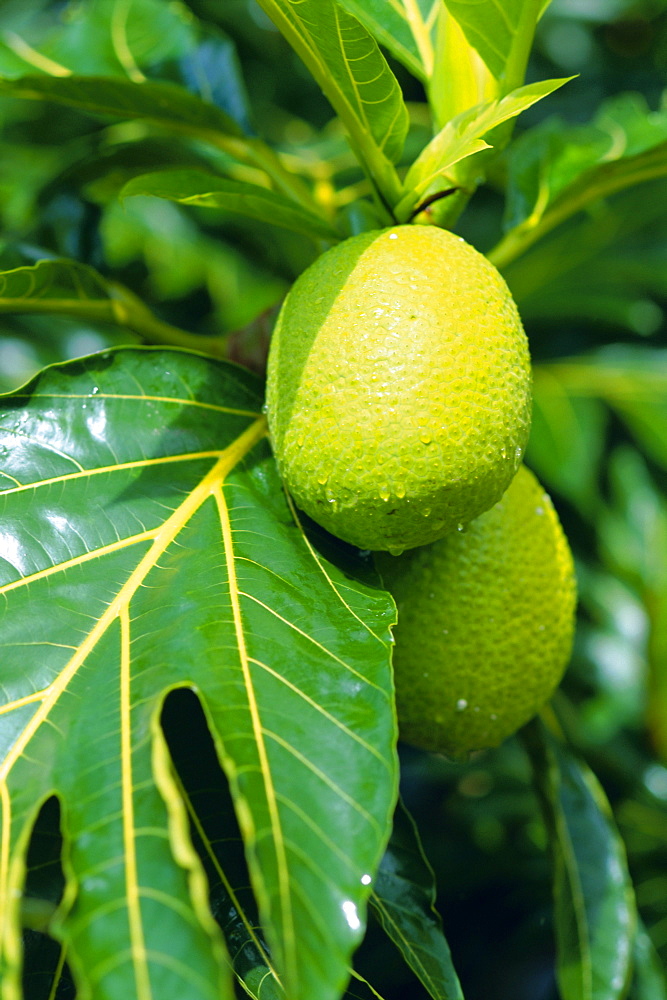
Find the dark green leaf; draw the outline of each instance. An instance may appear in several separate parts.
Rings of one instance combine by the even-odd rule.
[[[463,993],[453,965],[448,945],[443,933],[440,917],[434,909],[435,885],[433,872],[426,858],[413,819],[400,802],[395,815],[391,839],[380,867],[371,898],[371,905],[386,932],[396,945],[433,1000],[463,1000]]]
[[[339,233],[324,220],[285,197],[258,185],[229,180],[196,170],[164,170],[141,175],[128,182],[122,190],[121,197],[140,195],[156,196],[180,203],[222,209],[244,215],[262,222],[279,226],[316,239],[339,240]]]
[[[557,947],[557,977],[562,1000],[623,1000],[631,972],[636,922],[636,909],[623,844],[613,822],[609,805],[595,775],[536,721],[525,730],[525,741],[531,755],[536,785],[545,816],[554,868],[554,911]]]
[[[215,105],[207,103],[177,85],[161,81],[141,83],[111,77],[95,76],[80,76],[58,77],[33,75],[11,80],[0,80],[0,93],[8,96],[60,103],[88,113],[126,119],[143,119],[170,130],[211,140],[221,134],[237,137],[241,136],[240,128],[232,118]]]
[[[61,803],[67,889],[54,935],[63,941],[78,981],[99,1000],[143,996],[232,997],[219,931],[210,914],[202,864],[189,834],[187,805],[180,792],[160,722],[165,694],[187,686],[198,695],[230,785],[257,902],[273,959],[290,998],[336,1000],[347,980],[351,953],[363,934],[369,874],[374,875],[389,836],[396,786],[395,734],[389,653],[393,606],[385,593],[354,578],[366,565],[352,552],[336,546],[338,566],[318,554],[287,505],[268,445],[257,382],[242,370],[183,352],[135,348],[111,352],[47,370],[21,392],[1,399],[2,506],[3,704],[0,708],[0,793],[3,812],[0,897],[6,902],[1,978],[15,990],[18,973],[18,908],[26,842],[39,802],[54,793]]]

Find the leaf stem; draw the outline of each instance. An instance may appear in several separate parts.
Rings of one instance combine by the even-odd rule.
[[[218,358],[226,358],[226,338],[193,334],[160,320],[135,296],[127,288],[109,282],[111,298],[97,301],[74,299],[49,300],[5,298],[0,300],[0,314],[48,314],[65,315],[94,322],[112,323],[126,328],[151,343],[180,347]]]

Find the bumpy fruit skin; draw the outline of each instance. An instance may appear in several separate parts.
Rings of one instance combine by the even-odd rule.
[[[456,235],[436,227],[407,225],[357,235],[327,251],[299,277],[285,300],[272,338],[268,366],[267,407],[270,432],[280,471],[298,506],[333,534],[364,549],[399,551],[432,541],[490,508],[501,496],[517,471],[530,428],[531,382],[528,346],[516,307],[504,280],[486,258]]]
[[[471,523],[465,532],[454,532],[428,546],[394,557],[379,552],[374,559],[385,584],[396,600],[399,620],[395,628],[394,666],[399,732],[405,742],[457,758],[466,757],[470,751],[497,746],[531,718],[551,696],[568,664],[573,638],[576,592],[572,555],[551,501],[532,473],[523,466],[498,504]]]

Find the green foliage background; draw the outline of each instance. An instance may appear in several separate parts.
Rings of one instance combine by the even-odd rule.
[[[481,126],[475,115],[446,137],[451,180],[472,185],[466,164],[479,163],[487,178],[468,203],[458,194],[432,205],[435,220],[450,225],[502,267],[524,318],[535,366],[534,424],[527,459],[553,497],[577,558],[581,610],[573,662],[547,718],[565,745],[536,724],[498,750],[461,765],[399,746],[402,802],[371,896],[369,926],[356,958],[349,997],[547,1000],[664,1000],[667,959],[667,141],[667,112],[662,95],[667,64],[667,9],[663,0],[553,0],[537,26],[526,81],[576,79],[566,85],[513,96]],[[127,463],[135,463],[166,510],[125,507],[150,542],[187,495],[201,495],[201,508],[185,512],[192,551],[149,566],[193,602],[205,564],[219,572],[221,518],[204,516],[218,488],[244,494],[257,536],[280,537],[271,572],[291,570],[317,605],[281,613],[327,631],[311,670],[326,670],[327,657],[349,658],[320,611],[332,586],[345,595],[341,633],[362,617],[387,647],[391,610],[363,558],[303,527],[284,504],[267,447],[253,442],[209,493],[202,456],[222,454],[261,413],[261,377],[272,321],[284,292],[329,240],[388,221],[358,161],[362,160],[404,220],[437,185],[443,147],[435,146],[424,97],[438,93],[428,62],[429,28],[420,47],[383,2],[347,0],[331,10],[355,16],[377,36],[401,90],[388,84],[385,110],[361,123],[343,83],[314,78],[267,17],[288,5],[237,0],[164,3],[157,0],[6,0],[0,12],[2,154],[0,164],[0,387],[9,393],[50,364],[132,343],[186,347],[242,363],[257,374],[227,388],[228,368],[173,352],[159,357],[173,379],[168,393],[141,350],[47,372],[21,396],[4,399],[4,432],[19,433],[19,414],[33,427],[71,427],[82,468],[97,445],[78,424],[82,397],[111,396],[129,439],[103,442],[118,497],[137,488]],[[174,669],[182,636],[172,636],[164,676],[147,675],[139,700],[161,714],[161,728],[149,720],[157,755],[134,763],[162,775],[155,801],[183,854],[168,889],[175,899],[194,899],[199,920],[165,936],[185,966],[196,954],[205,996],[234,996],[223,954],[223,935],[239,982],[257,998],[280,996],[273,960],[321,1000],[323,979],[336,997],[344,987],[346,957],[364,928],[334,920],[335,891],[321,928],[281,955],[281,934],[259,926],[272,905],[271,861],[241,850],[263,824],[263,807],[250,786],[240,796],[254,803],[247,818],[220,769],[210,729],[225,734],[224,699],[206,662],[186,678],[203,697],[204,709]],[[75,800],[82,787],[69,758],[30,789],[28,869],[24,898],[25,997],[72,997],[57,908],[72,858],[61,858],[60,811],[50,789]],[[326,721],[341,735],[340,801],[389,809],[395,776],[354,788],[355,760],[372,746],[379,769],[392,770],[392,727],[380,661],[363,646],[364,717],[343,700]],[[24,646],[12,647],[15,622],[42,627],[52,593],[49,584],[3,621],[0,685],[22,681]],[[78,508],[77,533],[89,538],[97,499],[68,478],[59,502],[68,518]],[[111,535],[102,539],[95,601],[103,608],[105,581],[126,571]],[[90,727],[103,729],[106,685],[123,684],[122,672],[81,694]],[[286,654],[280,668],[293,686],[281,710],[299,717],[302,682]],[[377,866],[386,831],[376,832],[353,862],[365,870]],[[490,16],[478,50],[496,69],[494,47],[503,30]],[[115,114],[137,82],[158,87],[127,115]],[[509,140],[508,120],[521,109],[514,140],[499,157],[484,151],[485,141]],[[150,463],[153,427],[171,428],[159,467]],[[323,940],[333,956],[313,981],[307,979]],[[253,763],[226,748],[227,778]],[[462,110],[432,100],[436,127]],[[102,77],[89,92],[63,74],[63,66],[77,75]],[[430,905],[433,881],[432,866],[448,949]],[[39,448],[20,464],[46,478]],[[210,425],[192,418],[193,400],[210,407]],[[301,54],[317,77],[313,44],[300,39]],[[640,920],[636,934],[633,896],[623,874],[626,853]],[[18,451],[4,451],[2,473],[10,477]],[[39,398],[57,390],[62,396],[57,412]],[[621,942],[633,945],[634,971],[630,977]],[[87,916],[80,909],[69,940],[75,943]],[[266,584],[246,579],[249,603]],[[98,781],[112,789],[118,776],[112,766]],[[151,864],[165,845],[152,847],[137,863]],[[465,29],[467,4],[449,4]],[[426,26],[436,4],[418,0]],[[339,837],[352,821],[353,809],[340,815]],[[77,594],[67,590],[68,614],[77,614]],[[209,595],[224,619],[226,595]],[[182,627],[199,634],[195,609]],[[2,999],[17,1000],[8,974]],[[412,196],[399,191],[408,166]],[[275,185],[248,191],[268,174]],[[68,475],[56,457],[50,476]],[[229,640],[209,635],[209,651]],[[510,21],[523,7],[504,5]],[[348,878],[338,857],[335,877]]]

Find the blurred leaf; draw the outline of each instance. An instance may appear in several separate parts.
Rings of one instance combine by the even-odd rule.
[[[582,398],[570,392],[566,383],[561,379],[558,366],[536,365],[534,371],[533,419],[526,460],[549,489],[554,489],[576,505],[590,518],[594,518],[599,497],[601,469],[606,439],[607,413],[596,398]]]
[[[442,0],[362,0],[338,0],[339,4],[358,19],[377,40],[418,79],[427,85],[434,71],[434,44],[438,18],[442,5]]]
[[[184,204],[216,208],[244,215],[262,222],[280,226],[314,239],[318,238],[337,241],[340,237],[336,230],[324,220],[281,195],[258,185],[223,179],[214,175],[195,170],[163,170],[140,175],[127,183],[120,193],[120,198],[141,195],[158,197]]]
[[[526,321],[536,318],[554,325],[570,320],[580,325],[585,322],[600,328],[608,326],[644,336],[656,334],[664,322],[664,303],[667,298],[667,244],[664,233],[667,222],[667,183],[662,179],[626,191],[570,219],[530,249],[528,254],[504,269],[504,275]]]
[[[612,820],[610,808],[602,789],[592,772],[549,734],[542,724],[534,721],[525,731],[525,743],[533,762],[534,778],[547,825],[554,868],[554,908],[557,948],[557,978],[562,1000],[623,1000],[630,975],[636,925],[636,912],[631,880],[628,874],[624,846]]]
[[[611,456],[609,471],[614,505],[601,512],[598,530],[603,556],[613,572],[622,573],[641,595],[648,616],[650,630],[648,644],[649,675],[647,717],[649,735],[660,758],[667,761],[667,502],[658,490],[641,454],[632,448],[618,447]]]
[[[45,260],[33,265],[0,272],[0,313],[49,313],[75,316],[95,322],[113,323],[127,328],[153,342],[178,345],[220,356],[224,354],[224,345],[219,339],[199,337],[171,326],[155,318],[144,304],[127,289],[117,283],[108,281],[90,267],[70,260]]]
[[[221,134],[239,138],[242,134],[236,122],[215,105],[206,103],[180,86],[165,82],[136,83],[131,81],[101,76],[79,76],[55,77],[34,75],[12,80],[0,80],[0,92],[7,96],[60,103],[90,113],[126,119],[144,119],[167,129],[217,143]]]
[[[445,0],[446,7],[459,23],[468,41],[479,54],[497,80],[509,75],[509,90],[523,82],[523,74],[536,23],[542,8],[546,6],[545,0],[503,0],[502,5],[493,0]]]
[[[295,197],[297,201],[310,200],[307,191],[295,175],[285,170],[276,154],[260,140],[243,137],[239,125],[219,107],[204,101],[184,88],[167,82],[150,82],[140,83],[103,76],[72,76],[66,77],[27,76],[14,80],[0,80],[0,94],[42,101],[52,101],[91,114],[134,120],[144,120],[173,133],[208,143],[240,161],[265,170],[275,186]]]
[[[351,142],[361,163],[390,205],[398,200],[399,182],[392,165],[400,156],[408,127],[408,117],[399,84],[372,36],[366,30],[361,23],[334,0],[259,0],[260,5],[274,22],[298,54],[321,88],[348,131]]]
[[[48,71],[48,59],[76,74],[115,75],[140,81],[143,77],[140,67],[152,67],[168,59],[179,58],[195,45],[195,26],[180,4],[166,4],[159,0],[132,0],[131,4],[97,0],[88,0],[84,3],[66,5],[66,16],[54,19],[36,18],[27,24],[28,34],[12,32],[4,35],[4,43],[15,55],[16,69],[3,53],[0,41],[0,65],[3,75],[19,75],[34,67]]]
[[[513,118],[566,83],[568,79],[542,81],[522,87],[503,98],[466,111],[448,123],[425,148],[409,169],[404,184],[407,193],[395,208],[398,219],[407,219],[423,194],[436,179],[461,160],[488,148],[490,144],[481,138],[501,124]]]
[[[180,68],[184,81],[190,90],[200,94],[203,100],[214,104],[223,109],[240,127],[246,135],[252,132],[252,110],[244,79],[241,65],[235,45],[231,39],[209,27],[197,45],[185,54],[180,61]]]
[[[624,94],[605,102],[590,125],[570,125],[554,118],[529,131],[514,144],[509,157],[506,221],[507,235],[489,255],[497,266],[503,267],[557,225],[595,201],[628,187],[667,175],[667,110],[652,112],[642,96],[635,94]]]
[[[389,656],[393,605],[371,578],[367,565],[355,552],[336,546],[337,566],[321,557],[294,520],[269,450],[257,381],[240,369],[187,353],[135,348],[106,353],[45,371],[20,393],[2,398],[2,449],[3,696],[0,721],[3,882],[0,897],[6,901],[2,980],[17,993],[19,903],[26,843],[39,803],[54,793],[61,803],[67,889],[54,935],[64,941],[76,975],[99,1000],[149,994],[216,1000],[234,995],[222,959],[222,940],[209,911],[203,870],[188,832],[188,817],[159,720],[166,692],[189,686],[200,700],[230,786],[263,925],[287,992],[295,1000],[336,1000],[348,977],[350,956],[363,934],[368,889],[362,876],[376,871],[389,836],[396,789],[395,734]]]
[[[371,905],[386,932],[396,945],[433,1000],[463,1000],[463,993],[453,965],[448,945],[443,933],[441,921],[434,907],[436,891],[434,874],[425,856],[414,821],[400,802],[395,814],[392,835],[378,873],[370,900]]]
[[[634,988],[632,994],[633,1000],[667,1000],[667,980],[658,955],[642,923],[640,922],[636,933],[634,953]]]
[[[560,383],[563,392],[571,397],[603,399],[626,423],[641,445],[652,458],[667,469],[667,439],[664,432],[667,425],[667,349],[640,347],[630,345],[608,345],[592,354],[543,365],[539,367],[540,377],[548,379],[550,384]]]

